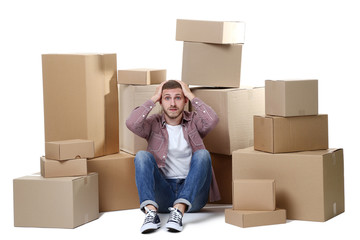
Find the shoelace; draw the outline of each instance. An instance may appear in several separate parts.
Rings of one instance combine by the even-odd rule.
[[[150,210],[145,207],[146,212],[147,210],[146,216],[144,222],[144,224],[153,222],[153,218],[154,219],[156,215],[156,211],[152,210]]]
[[[168,222],[172,221],[178,223],[180,223],[182,218],[182,214],[181,213],[178,209],[171,207],[167,208],[171,211],[170,216]]]

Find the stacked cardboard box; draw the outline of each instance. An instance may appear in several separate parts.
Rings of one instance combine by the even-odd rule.
[[[225,209],[225,222],[231,224],[242,227],[249,227],[266,225],[284,223],[286,222],[286,210],[276,208],[275,185],[275,181],[272,179],[240,179],[238,180],[234,180],[233,185],[234,198],[233,203],[233,209]]]
[[[317,80],[297,80],[295,81],[266,81],[265,87],[266,111],[267,116],[254,116],[254,147],[233,151],[233,180],[244,179],[265,179],[270,178],[276,180],[276,192],[277,206],[286,210],[288,219],[315,221],[325,221],[343,212],[344,208],[344,176],[343,149],[328,149],[328,120],[327,115],[318,115],[318,85]]]
[[[45,147],[45,156],[40,158],[41,162],[41,176],[35,175],[18,178],[13,180],[14,194],[14,226],[41,227],[73,228],[98,218],[99,216],[99,204],[98,173],[87,173],[87,158],[94,157],[94,142],[90,140],[73,139],[60,141],[46,142]]]
[[[216,203],[232,203],[232,198],[231,157],[233,151],[254,145],[253,132],[253,115],[260,115],[265,113],[264,100],[265,96],[263,87],[258,88],[254,87],[240,87],[240,80],[242,53],[245,31],[245,22],[209,21],[177,19],[176,40],[180,41],[184,41],[183,51],[182,80],[188,84],[192,85],[192,91],[196,97],[198,97],[214,109],[219,118],[219,122],[215,128],[204,138],[204,143],[208,151],[211,153],[213,166],[222,199]]]

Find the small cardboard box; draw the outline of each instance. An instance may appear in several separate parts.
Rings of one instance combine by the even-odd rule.
[[[76,159],[60,161],[57,160],[47,159],[45,157],[41,157],[40,160],[41,164],[41,176],[45,178],[60,177],[82,176],[87,175],[87,160],[85,159]]]
[[[245,22],[235,21],[211,21],[195,20],[177,19],[176,26],[176,41],[199,42],[208,43],[225,44],[244,43],[245,39]]]
[[[257,150],[273,153],[277,153],[301,151],[328,149],[328,115],[316,115],[314,116],[283,117],[269,116],[254,116],[254,148]]]
[[[211,155],[211,159],[213,170],[215,174],[217,185],[218,183],[219,190],[221,197],[221,199],[215,202],[211,202],[214,204],[232,204],[232,156],[220,154],[210,153]]]
[[[342,149],[332,149],[291,153],[274,154],[256,151],[252,147],[244,149],[240,149],[233,152],[233,179],[274,179],[276,183],[276,207],[287,210],[287,218],[295,220],[320,221],[325,221],[343,212],[344,212],[344,162]]]
[[[47,159],[60,160],[68,160],[78,158],[93,158],[94,156],[94,143],[92,140],[72,139],[70,140],[59,141],[47,142],[45,144],[45,156]]]
[[[119,151],[118,95],[117,82],[117,67],[116,54],[43,54],[42,59],[43,87],[44,110],[45,142],[73,139],[86,139],[94,141],[95,151],[95,157],[115,153]]]
[[[134,156],[123,152],[118,153],[88,160],[88,171],[93,171],[99,173],[99,192],[100,212],[139,208],[140,204],[136,185],[135,178]]]
[[[87,176],[75,177],[49,178],[46,179],[38,175],[34,175],[17,178],[13,180],[14,202],[14,225],[17,227],[40,227],[63,228],[73,228],[99,218],[98,185],[98,173],[91,173]]]
[[[233,191],[234,195],[233,204],[233,210],[243,210],[266,211],[274,211],[276,207],[275,196],[275,181],[272,179],[235,179],[233,182]]]
[[[271,115],[287,117],[293,116],[316,115],[318,114],[318,80],[276,80],[278,81],[270,80],[265,80],[265,111],[267,115]]]
[[[135,108],[141,105],[151,98],[155,93],[156,88],[160,85],[142,85],[144,86],[136,85],[129,85],[121,84],[119,85],[120,118],[119,124],[120,134],[120,150],[133,154],[135,154],[141,150],[146,150],[148,145],[146,140],[136,135],[127,128],[125,123],[127,119]],[[159,103],[157,103],[155,108],[150,111],[149,115],[161,113],[161,107]]]
[[[230,224],[244,228],[249,227],[262,226],[266,225],[281,224],[286,223],[286,209],[277,209],[274,211],[249,211],[241,210],[225,209],[225,222]]]
[[[240,87],[241,66],[242,52],[242,44],[232,44],[226,45],[189,42],[184,42],[183,49],[182,74],[182,81],[188,84],[193,85],[212,87]]]
[[[233,151],[255,145],[254,144],[253,117],[255,115],[262,115],[265,113],[264,100],[264,88],[254,88],[251,87],[247,88],[219,89],[195,88],[191,89],[195,96],[199,97],[215,111],[219,117],[219,121],[215,128],[204,138],[204,143],[209,152],[227,155],[231,155]]]
[[[159,84],[164,81],[166,81],[166,69],[156,69],[140,68],[138,69],[137,69],[118,70],[118,83],[121,84],[137,84],[142,85]]]

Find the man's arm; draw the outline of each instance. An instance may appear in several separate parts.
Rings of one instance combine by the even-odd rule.
[[[164,82],[157,87],[154,95],[142,105],[135,108],[130,115],[126,121],[126,125],[130,131],[131,131],[137,135],[146,139],[149,137],[151,130],[151,123],[152,119],[148,118],[147,117],[151,110],[155,107],[156,103],[160,100],[161,96],[162,86]]]

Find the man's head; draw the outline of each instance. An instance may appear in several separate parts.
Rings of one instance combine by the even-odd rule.
[[[187,98],[184,96],[181,84],[175,80],[169,80],[163,85],[162,89],[162,93],[160,101],[160,103],[166,116],[170,119],[174,119],[181,118],[185,106],[187,102]]]

